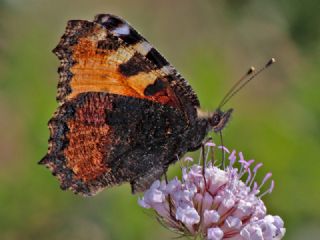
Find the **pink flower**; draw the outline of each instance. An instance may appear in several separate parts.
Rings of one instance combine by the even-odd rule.
[[[253,160],[246,161],[241,152],[237,155],[235,150],[229,154],[229,165],[222,170],[208,161],[205,165],[205,169],[201,166],[197,164],[190,166],[184,166],[182,169],[182,180],[175,178],[167,183],[163,181],[156,180],[139,201],[140,205],[145,208],[151,208],[155,210],[158,219],[167,227],[183,235],[198,237],[209,240],[231,239],[236,240],[266,240],[281,239],[285,233],[284,223],[280,217],[276,216],[267,215],[266,207],[260,198],[266,194],[271,193],[274,187],[274,181],[270,180],[272,173],[267,173],[260,185],[255,180],[258,169],[262,166],[261,162],[255,165]],[[206,151],[212,151],[216,148],[215,144],[206,144]],[[229,153],[227,148],[218,146],[217,148]],[[265,185],[270,181],[270,185],[266,190]],[[235,168],[234,165],[239,165],[239,168]],[[189,160],[183,163],[189,164]]]

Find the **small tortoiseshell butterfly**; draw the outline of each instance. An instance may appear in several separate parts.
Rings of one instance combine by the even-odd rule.
[[[193,151],[199,148],[209,131],[219,132],[223,129],[233,110],[222,112],[219,107],[215,112],[208,114],[201,114],[199,101],[197,96],[188,83],[168,62],[156,49],[125,21],[115,15],[101,14],[95,17],[94,21],[76,20],[69,21],[65,32],[57,46],[53,51],[60,60],[57,100],[60,105],[49,122],[50,135],[48,153],[39,163],[48,167],[59,180],[62,189],[70,189],[74,192],[87,196],[91,196],[107,187],[129,181],[133,192],[146,190],[154,180],[158,179],[167,171],[167,167],[188,151]]]

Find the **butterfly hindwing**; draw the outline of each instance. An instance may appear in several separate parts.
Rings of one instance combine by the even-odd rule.
[[[135,191],[142,190],[148,182],[145,178],[149,178],[150,181],[160,177],[165,171],[170,162],[173,153],[167,150],[174,140],[174,136],[182,134],[187,125],[180,111],[151,101],[113,94],[97,93],[80,93],[76,98],[60,106],[54,116],[49,122],[50,134],[48,154],[39,162],[50,168],[53,174],[57,176],[63,189],[70,189],[77,193],[85,195],[93,195],[106,187],[125,182],[131,182]]]

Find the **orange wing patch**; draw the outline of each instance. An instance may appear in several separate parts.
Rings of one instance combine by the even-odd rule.
[[[92,180],[94,180],[98,177],[112,170],[107,167],[104,161],[104,154],[103,149],[108,143],[107,137],[110,129],[107,125],[96,127],[87,126],[83,123],[72,121],[67,124],[70,131],[67,135],[67,137],[69,140],[69,145],[64,150],[64,155],[68,158],[67,167],[73,171],[76,179],[80,179],[85,182]]]
[[[63,151],[67,159],[67,167],[73,171],[76,179],[80,179],[85,182],[93,180],[102,175],[107,173],[111,170],[107,165],[105,161],[107,154],[107,146],[110,144],[109,139],[111,132],[111,128],[105,122],[105,109],[111,109],[111,104],[106,100],[98,98],[93,98],[80,107],[76,109],[74,117],[72,120],[67,121],[68,131],[66,134],[68,141],[68,146]]]
[[[76,63],[70,68],[73,76],[70,82],[71,92],[67,97],[67,99],[72,99],[80,93],[87,92],[105,92],[133,97],[146,99],[174,106],[178,106],[178,101],[174,96],[173,92],[166,81],[165,74],[161,69],[155,69],[147,72],[141,71],[136,74],[126,76],[118,70],[120,65],[130,61],[136,53],[136,49],[134,47],[126,46],[121,46],[116,50],[102,50],[97,48],[97,41],[87,38],[82,38],[78,40],[78,44],[74,46],[72,55],[73,59]],[[146,88],[153,85],[157,79],[161,79],[166,86],[155,94],[150,96],[146,96],[145,93]]]

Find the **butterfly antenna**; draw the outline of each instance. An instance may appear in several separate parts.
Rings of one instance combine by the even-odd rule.
[[[257,76],[260,75],[260,74],[274,63],[275,63],[275,59],[273,58],[271,58],[266,64],[257,71],[250,74],[252,76],[247,75],[241,79],[240,80],[242,81],[238,81],[235,85],[235,86],[231,88],[231,89],[228,93],[223,99],[219,105],[219,109],[220,108],[223,106],[236,94],[245,86]],[[248,73],[250,71],[249,69]]]
[[[233,93],[234,90],[238,87],[240,83],[244,81],[247,77],[251,75],[255,72],[255,68],[252,66],[238,81],[234,84],[226,94],[222,100],[221,101],[218,108],[219,109],[224,105],[225,101],[229,96],[229,95]]]

